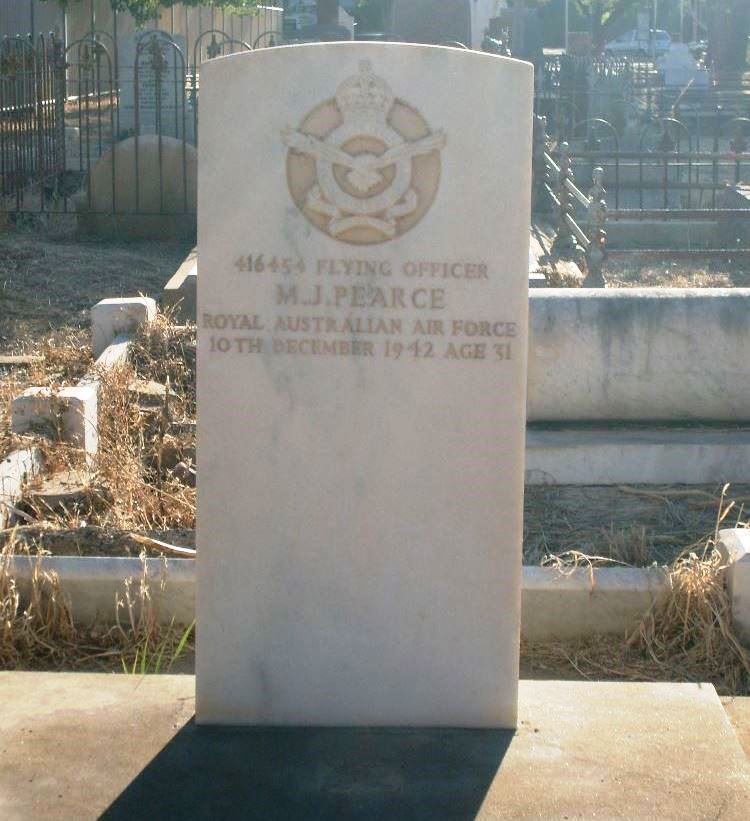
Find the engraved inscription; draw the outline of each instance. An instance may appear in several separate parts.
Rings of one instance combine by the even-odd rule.
[[[436,360],[503,363],[513,359],[518,333],[518,322],[512,317],[453,317],[451,309],[451,288],[481,288],[492,277],[490,264],[481,260],[409,260],[401,263],[391,259],[341,258],[306,259],[261,252],[235,256],[233,266],[241,276],[251,276],[267,284],[263,305],[241,306],[244,310],[224,313],[203,312],[199,319],[201,326],[211,331],[208,353],[234,355],[262,354],[288,356],[384,358],[391,361]]]

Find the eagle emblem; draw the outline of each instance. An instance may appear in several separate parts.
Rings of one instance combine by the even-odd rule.
[[[287,148],[287,174],[290,191],[298,207],[313,224],[333,238],[354,244],[373,244],[390,240],[413,227],[429,208],[436,194],[440,177],[440,152],[447,142],[444,131],[432,131],[416,109],[395,98],[388,84],[373,73],[370,61],[362,60],[357,75],[348,78],[338,87],[334,98],[313,109],[296,129],[289,127],[282,132],[282,139]]]

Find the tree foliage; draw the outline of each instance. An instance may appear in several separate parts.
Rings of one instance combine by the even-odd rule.
[[[119,12],[129,12],[133,17],[138,25],[142,25],[157,16],[160,10],[175,5],[179,2],[187,6],[196,6],[200,5],[221,7],[241,12],[250,10],[261,4],[262,0],[110,0],[111,6]],[[85,0],[43,0],[43,2],[54,2],[64,8],[68,8]]]

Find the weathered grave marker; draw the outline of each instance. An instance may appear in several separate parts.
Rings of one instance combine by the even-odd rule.
[[[199,210],[199,457],[197,721],[204,723],[513,726],[516,720],[525,406],[532,71],[528,64],[462,50],[408,45],[327,44],[278,48],[211,61],[202,67]],[[261,100],[256,91],[275,89]]]
[[[185,81],[187,62],[186,39],[181,35],[168,33],[160,30],[149,30],[122,36],[118,42],[118,52],[120,92],[117,124],[121,136],[157,134],[190,141],[194,140],[194,113],[186,94]]]

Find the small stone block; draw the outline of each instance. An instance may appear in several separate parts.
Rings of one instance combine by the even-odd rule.
[[[750,529],[744,528],[720,530],[719,548],[727,565],[727,588],[731,602],[732,620],[735,630],[740,638],[750,646]]]
[[[108,370],[127,361],[131,341],[130,336],[123,334],[115,337],[99,356],[96,361],[97,370],[99,372]]]
[[[61,439],[85,450],[87,456],[91,456],[98,451],[98,383],[89,383],[73,387],[64,388],[55,394],[47,387],[30,387],[12,401],[11,429],[16,433],[25,433],[38,428],[45,428],[51,433],[59,435]]]
[[[156,315],[156,304],[153,298],[145,297],[136,297],[134,298],[111,298],[102,300],[91,309],[92,340],[92,349],[94,357],[99,357],[108,345],[119,335],[133,333],[141,325],[153,319]]]
[[[43,468],[43,458],[39,448],[31,448],[12,452],[0,462],[0,529],[4,528],[9,524],[13,506],[19,501],[24,484],[31,479],[40,474]]]

